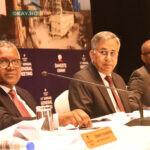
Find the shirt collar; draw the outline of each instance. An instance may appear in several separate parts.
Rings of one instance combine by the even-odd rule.
[[[106,76],[106,75],[100,72],[98,72],[102,79],[104,80]],[[111,76],[111,74],[108,75]]]
[[[7,94],[10,90],[11,90],[11,89],[5,86],[1,85],[0,86]],[[16,91],[16,87],[14,85],[12,89]]]

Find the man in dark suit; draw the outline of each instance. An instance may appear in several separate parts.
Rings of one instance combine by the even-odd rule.
[[[35,113],[36,105],[37,105],[34,99],[30,93],[24,89],[21,88],[17,86],[16,85],[20,79],[21,75],[21,64],[20,55],[15,45],[10,42],[6,41],[0,41],[0,130],[10,126],[14,124],[23,120],[28,120],[35,119],[36,117]],[[79,109],[76,109],[76,110],[60,114],[56,115],[55,120],[56,118],[58,122],[59,120],[59,125],[64,126],[68,124],[72,124],[76,126],[79,125],[79,127],[83,126],[88,127],[92,125],[89,116],[83,111]]]
[[[71,110],[77,109],[78,108],[83,110],[92,118],[93,118],[105,115],[116,112],[124,111],[125,112],[130,112],[130,107],[128,99],[128,93],[123,90],[126,90],[126,86],[124,81],[121,76],[113,72],[114,69],[117,63],[120,46],[120,41],[119,39],[114,33],[106,31],[105,31],[97,33],[92,39],[91,42],[91,49],[89,53],[91,59],[91,63],[86,67],[82,70],[81,70],[74,75],[74,78],[94,83],[105,86],[115,87],[119,89],[124,89],[122,90],[116,90],[112,89],[81,82],[73,81],[72,80],[69,86],[69,101]],[[112,77],[112,81],[110,82],[106,79],[107,77],[111,79]]]
[[[150,40],[148,40],[144,42],[141,47],[141,59],[145,65],[144,65],[137,69],[133,71],[130,77],[128,85],[129,85],[129,90],[132,91],[129,96],[129,100],[132,102],[136,103],[138,99],[138,101],[140,101],[145,109],[148,108],[150,108]]]

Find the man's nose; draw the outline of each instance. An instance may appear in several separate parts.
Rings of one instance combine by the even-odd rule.
[[[13,68],[14,68],[12,62],[9,62],[7,69],[8,67],[8,69]]]
[[[106,57],[105,58],[109,60],[110,58],[111,60],[111,53],[107,53]]]

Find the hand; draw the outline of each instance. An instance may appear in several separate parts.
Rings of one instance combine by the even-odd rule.
[[[59,122],[60,126],[65,126],[69,124],[71,124],[75,126],[75,127],[79,126],[79,128],[84,127],[91,127],[92,125],[91,119],[90,118],[83,110],[79,109],[75,109],[75,110],[67,112],[60,114],[59,115]]]

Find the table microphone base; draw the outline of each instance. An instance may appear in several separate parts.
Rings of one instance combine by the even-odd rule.
[[[150,126],[150,117],[145,117],[147,118],[140,118],[132,120],[125,125],[129,126]]]

